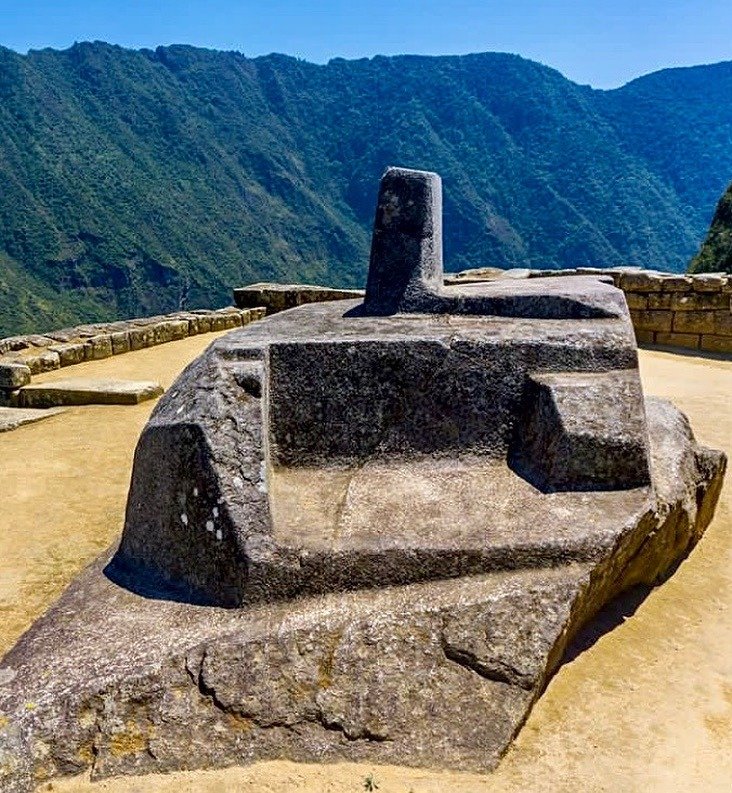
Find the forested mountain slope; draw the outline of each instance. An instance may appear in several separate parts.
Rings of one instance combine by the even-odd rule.
[[[135,51],[98,43],[20,55],[0,48],[0,333],[227,301],[231,286],[254,280],[301,280],[347,286],[363,283],[377,181],[386,164],[437,170],[445,182],[445,263],[449,270],[478,266],[549,266],[637,264],[681,270],[699,247],[718,197],[732,175],[732,63],[659,72],[607,93],[574,84],[554,70],[509,54],[377,58],[316,65],[279,55],[258,58],[181,46]]]
[[[732,273],[732,184],[730,184],[718,203],[709,231],[699,252],[692,262],[690,268],[692,272],[718,272],[722,271]]]

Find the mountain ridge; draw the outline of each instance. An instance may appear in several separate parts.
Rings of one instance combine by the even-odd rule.
[[[732,62],[658,71],[610,91],[577,85],[550,67],[505,52],[456,56],[382,56],[317,64],[280,54],[252,57],[183,45],[136,50],[100,43],[82,43],[65,50],[32,50],[25,56],[0,47],[0,123],[6,131],[0,148],[0,332],[46,329],[63,321],[87,321],[227,302],[230,286],[256,280],[305,280],[347,287],[364,281],[376,183],[386,164],[435,169],[444,177],[446,267],[612,265],[630,263],[681,270],[698,248],[717,201],[732,172],[732,112],[717,98],[732,88]],[[696,68],[714,72],[699,97]],[[31,286],[21,311],[11,308]]]

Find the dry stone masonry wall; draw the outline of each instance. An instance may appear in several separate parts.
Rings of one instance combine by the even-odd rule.
[[[228,307],[224,309],[183,311],[166,315],[104,323],[90,324],[34,335],[17,336],[0,339],[0,404],[10,399],[12,392],[28,384],[33,375],[92,360],[98,360],[199,334],[242,327],[265,316],[265,308],[256,307],[244,309]]]
[[[625,293],[638,342],[700,350],[717,353],[732,353],[732,314],[731,310],[732,282],[728,276],[718,275],[701,275],[688,276],[657,273],[638,272],[621,274],[619,286]]]
[[[716,353],[732,353],[732,277],[725,273],[688,275],[628,268],[607,269],[579,268],[575,270],[545,271],[531,271],[530,277],[560,275],[593,274],[609,276],[625,294],[638,343],[693,349]]]

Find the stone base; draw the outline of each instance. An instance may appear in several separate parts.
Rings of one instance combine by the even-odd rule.
[[[0,407],[0,432],[11,431],[27,424],[34,423],[43,420],[59,413],[64,412],[62,408],[49,409],[45,410],[28,409],[24,409],[5,407]]]
[[[104,560],[90,567],[0,663],[0,787],[9,793],[31,790],[41,781],[91,768],[93,777],[224,766],[274,758],[308,761],[360,761],[480,770],[493,769],[561,660],[569,639],[609,600],[634,584],[655,584],[668,574],[697,542],[712,516],[724,474],[725,455],[696,446],[686,419],[666,401],[646,400],[655,498],[642,513],[615,512],[598,556],[592,560],[520,569],[369,591],[342,593],[233,610],[142,597],[115,585],[103,574]]]

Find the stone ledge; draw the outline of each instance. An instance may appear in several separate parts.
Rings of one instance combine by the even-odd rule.
[[[28,385],[19,390],[17,399],[19,407],[28,408],[51,408],[61,406],[73,406],[97,404],[112,405],[134,405],[161,396],[164,390],[158,383],[150,381],[137,381],[81,378],[71,378],[50,383]]]
[[[320,286],[296,284],[258,283],[249,286],[233,289],[234,300],[238,308],[243,309],[261,306],[266,307],[267,314],[271,314],[310,303],[337,300],[352,299],[365,296],[363,290],[338,289]]]

